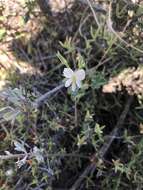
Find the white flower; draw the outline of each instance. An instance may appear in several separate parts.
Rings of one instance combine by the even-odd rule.
[[[85,71],[83,69],[79,69],[74,71],[72,69],[68,68],[64,68],[63,74],[66,78],[67,79],[65,83],[65,87],[69,87],[71,84],[72,90],[73,91],[75,91],[77,87],[80,88],[81,86],[81,81],[85,79]]]

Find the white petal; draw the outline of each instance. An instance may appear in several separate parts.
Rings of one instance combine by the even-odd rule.
[[[73,82],[72,85],[72,91],[74,92],[76,89],[76,83]]]
[[[76,83],[79,89],[81,86],[81,80],[76,80]]]
[[[82,69],[78,69],[80,70],[77,70],[75,74],[76,76],[77,81],[80,80],[80,81],[85,79],[85,71]]]
[[[134,4],[139,2],[137,1],[139,0],[132,0],[132,4],[133,2]]]
[[[71,78],[73,74],[73,73],[72,69],[68,68],[64,68],[63,75],[67,78]]]
[[[69,79],[65,82],[65,87],[69,87],[71,85],[72,81],[73,80]]]

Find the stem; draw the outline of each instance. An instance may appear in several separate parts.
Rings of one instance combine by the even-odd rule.
[[[78,125],[78,116],[77,103],[77,98],[75,96],[75,127],[79,126]]]
[[[34,157],[34,153],[29,153],[25,154],[23,153],[21,154],[16,154],[4,155],[0,155],[0,160],[3,160],[16,159],[27,156],[30,157]],[[77,154],[71,153],[65,154],[67,153],[59,153],[55,154],[47,154],[47,157],[75,157],[89,159],[89,156]]]

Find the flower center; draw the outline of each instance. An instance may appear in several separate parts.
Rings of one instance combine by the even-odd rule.
[[[72,82],[75,83],[76,83],[76,76],[74,74],[72,77]]]

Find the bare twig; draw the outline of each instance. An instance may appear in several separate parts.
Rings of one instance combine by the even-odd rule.
[[[130,97],[127,102],[123,111],[117,123],[115,128],[114,129],[111,133],[110,135],[111,137],[108,141],[107,143],[107,140],[101,148],[98,154],[100,159],[102,159],[103,160],[105,155],[109,149],[119,130],[122,126],[127,115],[129,109],[131,105],[133,98],[134,97]],[[70,190],[75,190],[79,189],[81,183],[89,174],[94,172],[96,168],[96,166],[94,162],[94,161],[88,165],[80,176],[71,188]],[[94,154],[92,160],[96,160],[97,154]]]
[[[107,152],[113,141],[116,137],[119,130],[122,126],[126,117],[131,104],[133,99],[132,95],[128,100],[122,113],[118,121],[116,126],[113,131],[112,131],[110,135],[111,137],[107,143],[106,141],[100,150],[99,155],[99,157],[102,159],[104,157]]]
[[[33,153],[26,153],[28,154],[22,153],[24,154],[14,154],[4,155],[0,155],[0,160],[7,160],[21,158],[27,156],[28,156],[32,157],[33,155]]]
[[[95,10],[94,10],[92,5],[90,1],[91,0],[86,0],[88,5],[89,5],[90,8],[93,14],[94,20],[95,18],[96,23],[98,26],[99,28],[100,26],[100,24],[96,15]]]
[[[26,156],[31,158],[35,156],[34,153],[25,153],[21,154],[14,154],[4,155],[0,155],[0,160],[5,160],[16,159],[21,158]],[[54,154],[47,154],[46,157],[75,157],[80,158],[89,159],[89,156],[81,155],[82,154],[68,153],[54,153],[56,154],[52,153]]]
[[[112,9],[111,6],[112,8],[112,3],[110,3],[109,8],[108,16],[107,25],[110,31],[115,34],[116,37],[123,43],[128,47],[130,47],[135,50],[141,53],[143,53],[143,50],[140,49],[136,47],[130,43],[127,42],[113,29],[112,25],[111,14]],[[131,21],[127,22],[130,23],[130,22]]]
[[[56,87],[50,91],[49,91],[42,95],[38,98],[37,98],[33,104],[33,106],[37,108],[43,104],[47,99],[55,93],[62,89],[64,86],[64,84],[60,84],[60,85]]]
[[[100,12],[104,14],[106,14],[107,11],[100,5],[96,3],[91,3],[92,7],[94,8],[96,12]],[[88,5],[88,4],[87,0],[78,0],[79,2],[83,4]]]

